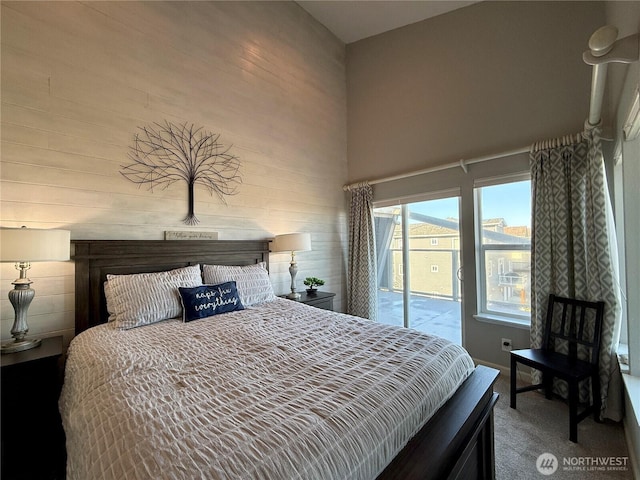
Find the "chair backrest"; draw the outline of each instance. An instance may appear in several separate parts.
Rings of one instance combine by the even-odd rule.
[[[568,346],[568,356],[573,359],[577,358],[578,346],[582,345],[585,349],[590,349],[589,361],[594,365],[598,363],[604,308],[604,301],[594,302],[561,297],[550,294],[548,303],[545,335],[542,348],[555,350],[556,340],[558,339],[566,341]]]

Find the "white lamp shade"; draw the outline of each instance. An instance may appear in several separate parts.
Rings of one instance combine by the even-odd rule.
[[[294,233],[290,234],[276,235],[274,243],[274,251],[278,252],[291,251],[289,252],[300,251],[306,251],[311,250],[311,241],[309,233]]]
[[[70,231],[53,229],[9,228],[2,228],[0,231],[0,260],[3,262],[27,262],[50,261],[65,261],[70,259]]]

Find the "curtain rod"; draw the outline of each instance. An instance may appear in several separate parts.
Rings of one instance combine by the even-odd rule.
[[[352,184],[344,185],[342,190],[347,191],[353,188],[367,184],[372,185],[402,179],[452,168],[461,167],[466,174],[468,171],[467,166],[473,164],[514,155],[529,152],[531,146],[527,146],[495,154],[486,155],[477,157],[467,160],[462,159],[458,162],[454,162],[405,173],[362,182],[357,182]]]
[[[618,35],[618,29],[610,25],[605,25],[594,32],[590,38],[588,44],[589,50],[583,53],[583,60],[587,65],[593,65],[589,115],[586,126],[597,126],[600,122],[608,64],[614,62],[628,64],[639,60],[639,33],[616,40]]]

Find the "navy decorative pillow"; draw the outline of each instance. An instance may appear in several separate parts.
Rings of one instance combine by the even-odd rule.
[[[183,321],[188,322],[212,316],[218,314],[244,309],[238,294],[235,280],[217,285],[205,285],[194,287],[179,287],[179,291],[183,308]]]

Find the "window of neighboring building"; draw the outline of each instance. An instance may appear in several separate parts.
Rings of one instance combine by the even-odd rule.
[[[438,273],[439,270],[438,265],[431,265],[431,272],[434,273]]]
[[[475,189],[477,217],[478,273],[478,315],[530,322],[531,243],[531,182],[526,180],[480,186]],[[494,263],[497,268],[492,276]]]
[[[438,238],[432,238],[431,237],[430,242],[432,246],[437,246],[438,244]]]

